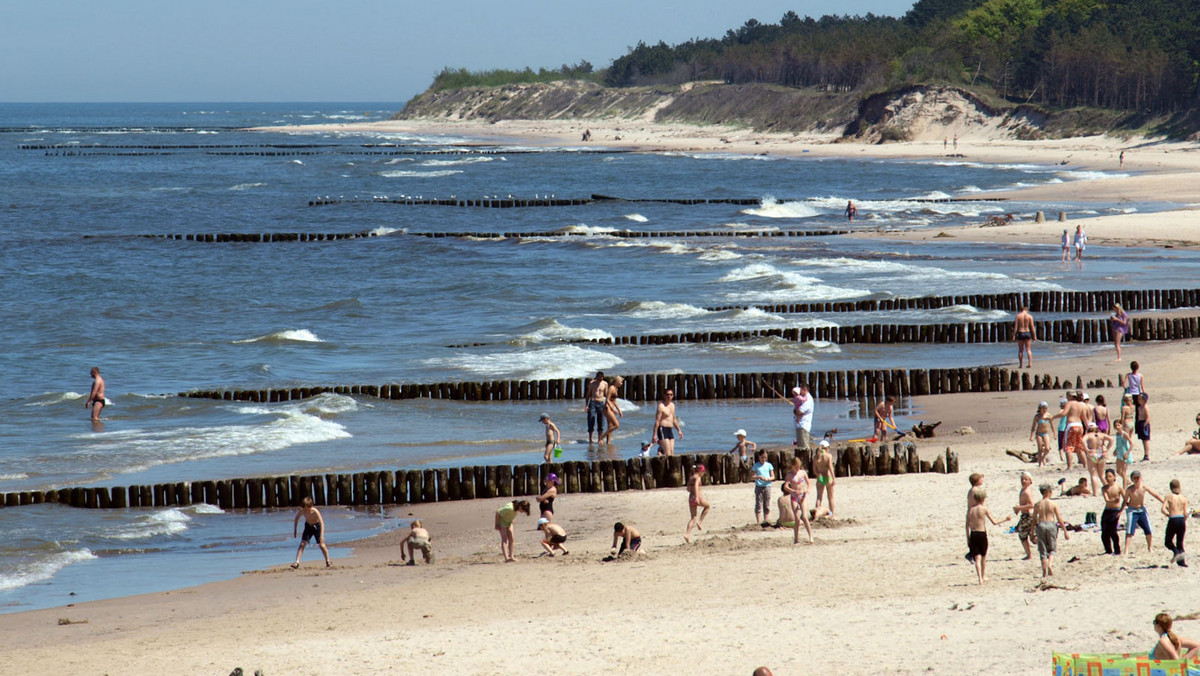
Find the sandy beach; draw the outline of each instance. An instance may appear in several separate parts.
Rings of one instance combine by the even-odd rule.
[[[358,543],[329,570],[311,547],[299,571],[280,566],[193,588],[0,616],[13,672],[227,674],[236,667],[267,674],[514,673],[527,671],[746,674],[765,664],[777,674],[1045,673],[1052,652],[1146,652],[1156,638],[1150,622],[1157,611],[1182,614],[1200,611],[1195,569],[1170,566],[1161,541],[1165,520],[1151,501],[1152,552],[1139,534],[1125,557],[1104,556],[1097,531],[1060,536],[1053,583],[1042,586],[1037,556],[1028,562],[1008,526],[990,528],[989,583],[980,587],[967,560],[963,522],[968,473],[983,472],[993,514],[1002,519],[1016,502],[1021,470],[1032,470],[1035,482],[1074,484],[1083,473],[1058,461],[1040,471],[1005,454],[1006,449],[1033,450],[1028,428],[1039,399],[1056,404],[1061,392],[1010,392],[917,398],[912,404],[923,421],[943,421],[937,438],[919,443],[923,458],[952,449],[961,456],[961,474],[839,478],[836,517],[816,523],[814,544],[792,545],[791,532],[754,526],[752,485],[706,488],[714,509],[691,546],[681,539],[688,517],[685,489],[560,497],[556,517],[569,533],[569,557],[542,558],[534,518],[517,519],[517,563],[502,564],[491,516],[504,499],[387,508],[397,516],[421,518],[433,535],[437,562],[413,567],[399,565],[400,531]],[[1178,207],[1165,213],[1112,216],[1082,221],[1093,244],[1188,246],[1200,245],[1194,190],[1200,158],[1195,145],[1103,137],[1024,143],[964,128],[950,129],[967,161],[1056,164],[1115,172],[1122,149],[1128,177],[1071,182],[1022,191],[1021,198],[1045,202],[1049,223],[983,228],[971,223],[945,232],[963,241],[1057,242],[1062,228],[1051,216],[1056,200],[1082,201],[1101,190],[1131,203],[1170,202]],[[589,120],[484,123],[396,121],[303,128],[309,131],[371,131],[501,138],[513,143],[579,146],[582,129],[591,128],[595,145],[639,150],[791,154],[817,157],[944,158],[941,132],[903,144],[865,145],[834,142],[834,137],[763,134],[731,128]],[[1192,434],[1200,387],[1191,375],[1197,347],[1189,342],[1128,345],[1119,364],[1111,350],[1037,365],[1035,371],[1116,381],[1132,358],[1143,364],[1153,421],[1152,462],[1135,464],[1160,494],[1175,477],[1200,501],[1200,456],[1171,457]],[[641,555],[607,562],[613,521],[636,524],[646,540]],[[1063,498],[1063,515],[1074,524],[1104,507],[1097,497]],[[1177,623],[1180,634],[1200,639],[1200,622]],[[1012,363],[1011,346],[997,346],[993,363]],[[1120,390],[1091,391],[1117,404]],[[898,237],[933,237],[936,233],[886,233]]]

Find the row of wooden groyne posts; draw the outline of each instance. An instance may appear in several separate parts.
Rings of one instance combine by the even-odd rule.
[[[1014,312],[1026,306],[1032,312],[1105,312],[1118,303],[1127,311],[1168,310],[1200,306],[1200,288],[1181,288],[1177,289],[1096,290],[1084,291],[1037,291],[990,294],[974,294],[866,299],[854,301],[830,301],[810,303],[793,303],[746,306],[740,305],[712,306],[704,309],[711,311],[742,310],[752,308],[775,314],[853,312],[911,310],[926,310],[967,305],[984,310],[1001,310]]]
[[[53,503],[92,509],[189,506],[195,504],[213,504],[224,510],[296,507],[307,496],[317,505],[361,506],[418,504],[450,501],[539,495],[547,474],[557,473],[561,493],[595,493],[682,487],[697,462],[706,465],[705,484],[727,485],[753,481],[752,469],[725,452],[608,460],[519,465],[475,466],[246,478],[107,487],[73,487],[43,491],[5,492],[0,507]],[[917,473],[958,473],[958,456],[948,448],[931,461],[920,458],[914,443],[842,446],[835,449],[835,473],[839,477]],[[768,450],[768,460],[777,468],[786,468],[794,455],[811,473],[813,456],[809,451],[787,447]]]
[[[552,207],[575,206],[614,202],[686,205],[718,205],[761,206],[764,198],[626,198],[595,194],[587,198],[575,198],[537,197],[533,199],[508,197],[485,197],[480,199],[438,198],[373,196],[370,200],[365,199],[338,197],[318,197],[308,202],[309,207],[362,203],[380,203],[410,206],[434,206],[500,208]],[[921,203],[977,202],[1003,202],[1006,198],[948,198],[935,198],[887,199],[879,201],[899,201]],[[779,198],[778,203],[812,201],[808,198]]]
[[[600,233],[549,231],[514,232],[388,232],[364,231],[348,233],[224,233],[144,234],[137,237],[156,239],[166,239],[212,243],[258,243],[327,241],[361,239],[394,235],[404,235],[427,238],[519,239],[528,238],[555,238],[604,236],[623,239],[647,238],[720,237],[758,238],[777,237],[816,237],[849,234],[849,230],[776,230],[727,232],[711,231],[640,231],[623,230]],[[96,236],[85,235],[85,239],[100,238]]]
[[[677,334],[632,335],[572,340],[563,342],[614,345],[647,346],[674,344],[739,342],[758,338],[773,337],[796,342],[823,341],[839,344],[898,344],[902,343],[973,344],[1006,342],[1014,339],[1013,321],[931,324],[880,324],[734,331],[696,332]],[[1034,321],[1038,341],[1084,344],[1104,343],[1113,339],[1108,319],[1061,319]],[[1176,340],[1200,337],[1200,316],[1165,318],[1131,318],[1129,338],[1136,340]]]
[[[816,398],[880,398],[887,395],[914,396],[976,392],[1047,390],[1085,387],[1085,379],[1032,374],[1028,371],[993,366],[937,369],[846,370],[838,371],[701,374],[625,374],[618,395],[632,401],[655,401],[668,389],[674,392],[676,400],[767,399],[780,397],[799,382],[806,382]],[[327,393],[351,396],[366,396],[392,400],[433,399],[460,401],[542,401],[583,399],[588,379],[568,379],[348,385],[263,389],[195,390],[177,393],[179,397],[230,401],[246,401],[263,403],[297,401]],[[1086,382],[1087,387],[1112,387],[1111,380],[1093,379]]]

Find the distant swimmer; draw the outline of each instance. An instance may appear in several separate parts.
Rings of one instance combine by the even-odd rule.
[[[845,210],[845,214],[850,222],[852,222],[857,214],[857,209],[855,205],[852,200],[849,200],[847,206]]]
[[[91,419],[98,422],[102,410],[106,404],[105,393],[105,382],[101,375],[99,367],[92,367],[90,373],[93,380],[89,395],[85,403],[85,408],[90,408],[92,412]]]

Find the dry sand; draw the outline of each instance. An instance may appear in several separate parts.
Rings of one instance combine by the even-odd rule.
[[[1058,391],[924,397],[914,402],[924,420],[943,420],[940,437],[920,445],[928,458],[950,446],[961,455],[962,474],[839,479],[837,519],[816,528],[816,545],[792,545],[790,533],[753,527],[751,486],[708,488],[714,509],[695,545],[683,544],[687,497],[683,489],[561,497],[555,507],[570,536],[568,557],[541,558],[533,518],[517,519],[518,563],[502,565],[491,515],[503,500],[393,508],[399,514],[421,517],[434,535],[438,560],[433,566],[397,566],[399,532],[361,543],[330,571],[311,555],[299,572],[280,567],[190,589],[0,616],[10,671],[17,673],[227,673],[236,666],[272,674],[513,673],[530,671],[746,674],[765,664],[777,674],[975,673],[1037,673],[1049,668],[1050,652],[1148,651],[1154,639],[1150,621],[1161,609],[1176,614],[1200,611],[1194,568],[1167,567],[1161,540],[1164,521],[1153,509],[1154,547],[1149,555],[1140,534],[1129,556],[1105,557],[1096,532],[1061,538],[1054,587],[1041,590],[1039,562],[1019,560],[1023,550],[1006,528],[991,528],[990,583],[980,588],[965,554],[963,510],[969,472],[984,471],[991,509],[1001,519],[1015,504],[1022,464],[1003,453],[1008,448],[1030,450],[1028,427],[1038,399],[1057,400]],[[1171,344],[1131,344],[1124,357],[1141,361],[1152,396],[1153,462],[1139,464],[1151,486],[1162,492],[1171,478],[1181,478],[1187,495],[1200,496],[1200,457],[1166,458],[1189,438],[1200,389],[1192,375],[1198,350],[1188,341]],[[590,124],[599,143],[616,135],[647,147],[742,152],[808,148],[814,155],[916,156],[940,153],[940,142],[860,147],[818,139],[768,138],[742,131]],[[1122,143],[1110,138],[1024,144],[960,137],[960,150],[976,160],[1046,162],[1071,151],[1073,164],[1112,168]],[[1094,240],[1185,242],[1192,212],[1175,212],[1180,220],[1134,216],[1097,219],[1088,228]],[[1108,350],[1090,356],[1039,363],[1036,371],[1114,380],[1122,370]],[[581,123],[532,123],[476,126],[554,144],[577,135]],[[634,558],[604,563],[617,519],[637,524],[645,537],[644,553]],[[1197,154],[1180,149],[1154,155],[1153,177],[1196,170]],[[1097,498],[1063,499],[1064,515],[1074,523],[1103,506]],[[1156,180],[1110,179],[1105,185],[1131,185],[1131,201],[1155,199]],[[1082,473],[1056,465],[1033,473],[1036,482],[1076,481]],[[375,126],[430,133],[435,127],[391,122]],[[1175,627],[1185,636],[1200,636],[1200,626],[1185,621]],[[465,126],[441,126],[448,133],[479,134]],[[1127,167],[1141,161],[1140,150],[1126,153]],[[1116,388],[1091,392],[1119,400]],[[1012,357],[998,346],[997,362]]]

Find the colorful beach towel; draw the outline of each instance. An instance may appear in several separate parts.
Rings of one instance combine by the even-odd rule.
[[[1146,653],[1138,654],[1070,654],[1054,652],[1052,656],[1053,676],[1200,676],[1200,660],[1151,660]]]

